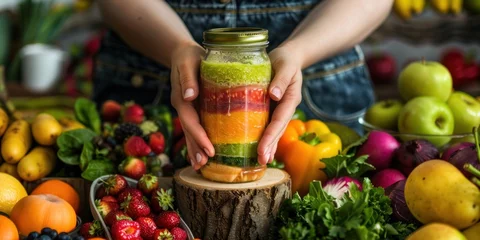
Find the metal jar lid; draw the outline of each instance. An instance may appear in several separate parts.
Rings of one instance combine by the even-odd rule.
[[[204,42],[202,43],[206,46],[262,46],[268,44],[268,30],[260,28],[241,27],[239,28],[216,28],[208,30],[203,33]]]

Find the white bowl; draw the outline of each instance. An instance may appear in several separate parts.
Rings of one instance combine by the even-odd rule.
[[[89,199],[89,203],[91,212],[94,218],[100,222],[105,232],[105,237],[109,240],[113,240],[110,234],[109,229],[103,220],[103,219],[95,206],[95,195],[98,189],[102,186],[102,182],[108,178],[113,175],[104,175],[94,180],[90,188]],[[190,240],[194,240],[194,237],[191,231],[187,225],[183,220],[184,219],[180,218],[180,227],[186,231],[188,239]],[[137,180],[136,180],[123,176],[127,181],[130,187],[136,187],[137,183]]]

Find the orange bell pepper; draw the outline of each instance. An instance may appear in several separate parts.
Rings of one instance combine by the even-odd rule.
[[[320,159],[336,156],[341,151],[342,147],[341,140],[337,134],[331,132],[326,124],[319,120],[310,120],[306,122],[296,119],[289,122],[283,135],[279,140],[276,154],[275,155],[276,159],[284,163],[286,171],[290,174],[292,181],[292,193],[297,192],[302,196],[308,193],[309,183],[314,180],[318,180],[323,183],[327,180],[327,176],[322,170],[326,166]]]

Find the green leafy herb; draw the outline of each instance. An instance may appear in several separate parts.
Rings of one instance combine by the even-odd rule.
[[[75,103],[74,108],[75,112],[75,116],[78,121],[94,131],[95,133],[100,134],[101,132],[101,119],[99,113],[96,108],[96,104],[92,101],[88,99],[84,98],[78,98]]]
[[[91,160],[88,164],[87,168],[83,171],[81,175],[84,179],[92,181],[101,176],[111,174],[115,174],[116,170],[114,163],[108,160]]]
[[[295,239],[303,239],[307,240],[311,239],[330,240],[340,239],[357,240],[398,240],[403,239],[415,230],[416,226],[392,221],[390,218],[392,211],[389,198],[385,196],[383,188],[374,188],[367,177],[363,183],[362,190],[358,189],[355,184],[351,185],[350,194],[345,194],[342,200],[343,204],[337,208],[333,197],[327,194],[322,188],[320,182],[315,181],[310,184],[310,191],[303,199],[296,193],[292,199],[286,200],[282,205],[271,235],[272,239],[282,239],[286,240]]]
[[[80,165],[80,157],[82,153],[84,146],[85,142],[91,142],[96,135],[96,133],[91,130],[87,129],[76,129],[69,131],[63,132],[57,139],[57,145],[59,149],[56,156],[65,163],[71,165]]]
[[[267,167],[270,168],[274,168],[283,169],[284,167],[284,163],[280,162],[275,159],[274,158],[272,162],[267,164]]]
[[[91,160],[93,158],[94,146],[92,142],[88,142],[84,143],[82,151],[80,157],[80,161],[79,165],[81,170],[84,171]]]
[[[340,154],[336,156],[329,158],[325,158],[321,160],[327,166],[322,170],[325,172],[329,179],[334,178],[345,176],[349,176],[354,178],[358,178],[368,171],[375,170],[375,167],[370,164],[366,162],[368,158],[367,154],[356,158],[354,153],[346,155],[342,155]]]

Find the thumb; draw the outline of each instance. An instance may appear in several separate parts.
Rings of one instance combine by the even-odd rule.
[[[286,90],[292,82],[292,79],[294,75],[295,75],[297,70],[294,66],[286,64],[282,61],[279,62],[273,66],[274,76],[274,77],[270,85],[269,91],[270,95],[273,100],[277,101],[281,100]]]
[[[186,63],[182,64],[177,68],[178,72],[179,80],[178,78],[181,88],[181,90],[183,97],[184,100],[194,100],[198,95],[199,90],[198,89],[198,84],[197,75],[199,66],[196,64],[192,62],[193,63]]]

